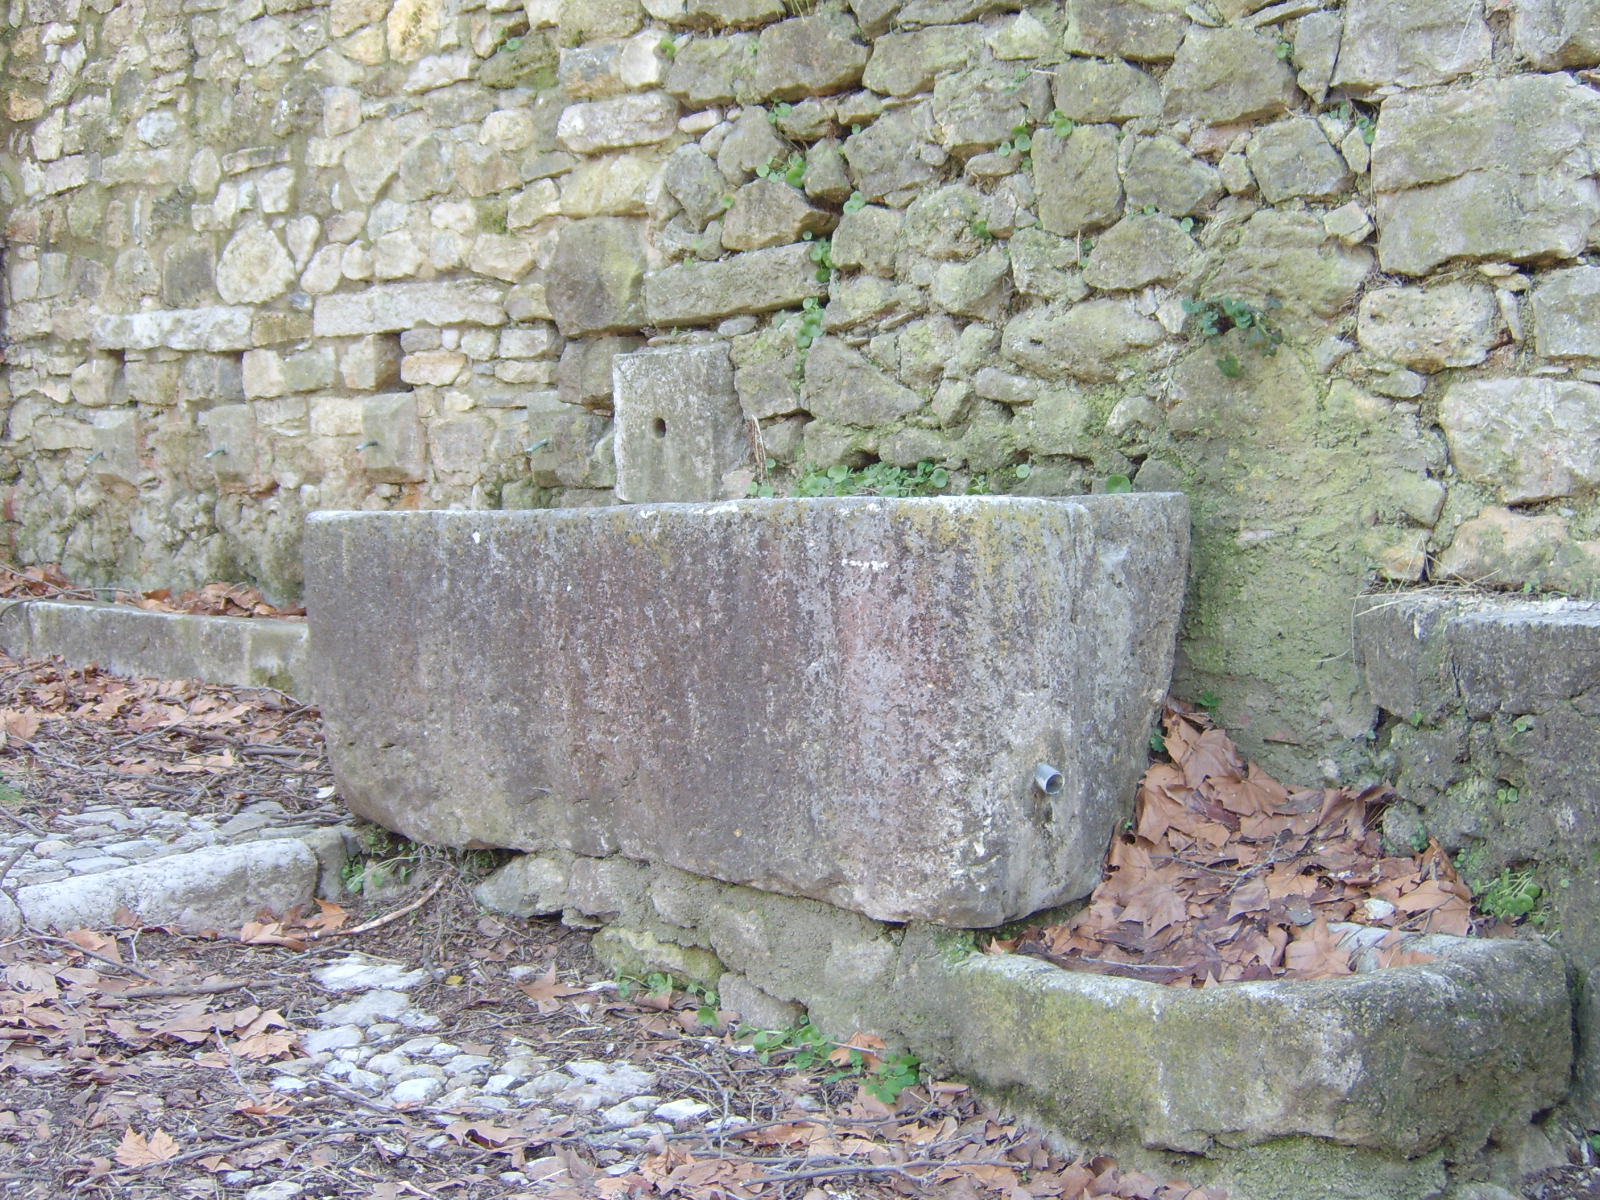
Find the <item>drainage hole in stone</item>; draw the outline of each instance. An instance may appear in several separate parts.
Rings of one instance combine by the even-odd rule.
[[[652,424],[652,432],[656,438],[664,438],[667,431],[667,425],[664,418],[657,417]]]

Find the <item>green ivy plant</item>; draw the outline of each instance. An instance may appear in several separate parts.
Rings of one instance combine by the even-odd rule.
[[[1480,893],[1477,899],[1477,906],[1483,913],[1512,923],[1526,918],[1536,924],[1543,924],[1544,914],[1538,909],[1545,892],[1535,880],[1530,870],[1514,871],[1508,868],[1501,872],[1500,876]]]
[[[841,463],[824,469],[808,468],[796,480],[791,494],[799,497],[873,495],[897,498],[940,494],[948,487],[950,479],[948,469],[924,459],[911,469],[879,462],[855,470]]]
[[[813,235],[806,233],[803,240],[813,241],[808,255],[817,267],[815,276],[818,282],[830,282],[837,270],[831,252],[831,239],[826,238],[813,240]]]
[[[1267,356],[1275,355],[1284,335],[1269,324],[1268,314],[1282,305],[1276,299],[1269,299],[1261,308],[1236,298],[1226,296],[1207,299],[1186,299],[1182,302],[1191,335],[1210,341],[1215,341],[1231,330],[1241,331],[1246,349]],[[1238,378],[1244,374],[1243,365],[1233,351],[1227,350],[1215,359],[1219,369],[1227,378]]]
[[[780,180],[798,189],[803,186],[806,169],[806,161],[802,155],[797,154],[791,156],[781,164],[771,159],[755,169],[756,176],[763,179]]]
[[[742,1040],[747,1039],[761,1064],[767,1065],[776,1054],[787,1057],[789,1065],[798,1071],[827,1068],[822,1081],[830,1084],[845,1079],[858,1078],[869,1093],[885,1104],[893,1104],[905,1090],[919,1083],[921,1062],[917,1056],[908,1053],[887,1057],[874,1056],[877,1060],[869,1067],[866,1052],[856,1047],[839,1045],[829,1040],[808,1020],[793,1028],[784,1030],[743,1029],[737,1036]],[[840,1049],[847,1052],[841,1063],[837,1053]]]

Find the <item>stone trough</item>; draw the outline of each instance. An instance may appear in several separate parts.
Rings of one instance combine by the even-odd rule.
[[[596,928],[595,949],[618,973],[667,972],[717,985],[724,1003],[757,1026],[785,1027],[807,1017],[834,1038],[869,1031],[976,1082],[1071,1145],[1116,1154],[1131,1166],[1228,1187],[1235,1200],[1486,1200],[1543,1152],[1534,1121],[1567,1093],[1572,1061],[1571,1008],[1561,954],[1541,941],[1418,940],[1427,961],[1318,983],[1254,982],[1187,990],[1061,970],[1039,960],[976,953],[971,933],[1083,897],[1098,879],[1108,839],[1129,811],[1154,705],[1167,684],[1186,567],[1187,513],[1181,496],[762,501],[533,512],[323,513],[310,520],[305,545],[315,687],[341,792],[355,811],[425,842],[525,850],[479,888],[486,906]]]
[[[815,898],[886,921],[922,919],[963,927],[990,926],[1083,896],[1097,883],[1107,839],[1130,807],[1153,711],[1168,683],[1186,569],[1187,507],[1181,495],[1045,499],[986,497],[752,501],[523,512],[320,513],[309,520],[305,544],[307,603],[315,629],[314,682],[342,795],[356,811],[424,842],[625,855],[775,892]]]

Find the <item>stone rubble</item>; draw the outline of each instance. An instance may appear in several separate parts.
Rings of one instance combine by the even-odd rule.
[[[277,801],[263,800],[244,805],[236,813],[193,815],[156,806],[100,805],[57,815],[42,829],[32,819],[13,818],[19,830],[0,841],[0,861],[10,860],[3,879],[8,891],[0,897],[0,929],[13,934],[25,924],[42,929],[101,927],[115,922],[118,909],[126,907],[151,924],[175,924],[189,929],[236,927],[264,906],[279,912],[339,894],[341,868],[358,845],[343,810],[330,807],[310,813],[289,813]]]
[[[721,1114],[700,1100],[663,1095],[656,1075],[624,1060],[579,1059],[562,1064],[514,1036],[481,1053],[467,1050],[442,1035],[442,1018],[413,1002],[411,992],[435,982],[430,971],[352,951],[319,966],[309,976],[325,999],[314,1019],[300,1031],[300,1056],[277,1064],[272,1090],[300,1096],[321,1089],[358,1096],[368,1103],[422,1113],[441,1127],[433,1145],[443,1145],[443,1127],[460,1118],[505,1113],[575,1119],[611,1166],[634,1164],[651,1136],[694,1128]],[[21,897],[37,886],[87,880],[142,863],[170,861],[258,842],[329,832],[342,839],[348,829],[332,823],[346,815],[335,808],[293,815],[273,800],[247,804],[233,814],[190,815],[154,806],[99,805],[56,817],[43,829],[22,829],[0,841],[0,855],[20,852],[3,881]],[[244,1194],[262,1200],[294,1200],[300,1185],[280,1181],[253,1186]],[[508,1171],[499,1176],[507,1185],[526,1185],[540,1178],[537,1161],[526,1172]],[[530,980],[540,973],[534,967],[513,967],[511,977]],[[240,1171],[229,1183],[245,1185],[260,1176]],[[259,908],[259,895],[240,896],[243,908]]]

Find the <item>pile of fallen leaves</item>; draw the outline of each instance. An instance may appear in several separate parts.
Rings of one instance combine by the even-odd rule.
[[[104,589],[75,584],[66,577],[58,564],[50,563],[22,568],[0,563],[0,598],[11,599],[45,598],[83,600],[110,600],[151,611],[216,616],[304,619],[304,607],[278,607],[267,603],[259,589],[247,585],[216,582],[176,594],[168,587],[135,593],[118,589]]]
[[[1467,934],[1472,930],[1471,893],[1436,842],[1410,857],[1386,854],[1374,820],[1395,797],[1389,787],[1289,789],[1243,758],[1228,737],[1203,713],[1169,707],[1162,718],[1167,761],[1151,765],[1141,782],[1133,828],[1113,841],[1106,876],[1083,911],[1066,924],[1031,929],[995,948],[1031,954],[1065,967],[1188,987],[1240,980],[1321,979],[1351,974],[1356,947],[1345,941],[1346,923],[1390,930],[1377,944],[1377,966],[1425,962],[1428,957],[1406,949],[1407,933]]]
[[[122,802],[137,794],[160,793],[165,804],[181,798],[197,811],[233,806],[246,800],[275,799],[291,812],[316,807],[332,798],[331,776],[324,758],[319,711],[272,690],[114,676],[95,667],[69,668],[58,659],[23,661],[0,655],[0,772],[8,783],[51,801],[50,808],[72,810],[88,803]]]

